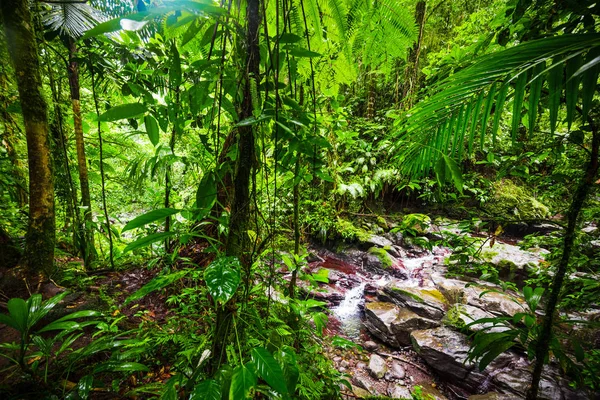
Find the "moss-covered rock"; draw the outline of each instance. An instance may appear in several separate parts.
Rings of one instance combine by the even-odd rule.
[[[371,247],[368,251],[368,253],[373,255],[377,257],[381,263],[383,268],[387,269],[391,268],[393,264],[392,260],[386,250],[382,248],[375,247]]]
[[[527,193],[526,189],[507,179],[494,183],[492,188],[493,192],[493,197],[485,206],[486,210],[493,215],[509,219],[513,219],[516,217],[521,220],[534,220],[546,218],[549,214],[549,208]]]

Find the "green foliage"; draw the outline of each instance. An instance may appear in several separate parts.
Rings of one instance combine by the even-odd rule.
[[[204,274],[205,281],[211,295],[216,303],[225,304],[233,297],[238,287],[241,280],[239,259],[235,257],[219,257],[208,266],[205,271]]]
[[[510,180],[506,179],[492,184],[493,196],[486,204],[486,211],[493,215],[510,221],[513,217],[519,220],[534,220],[546,218],[549,214],[549,209],[543,204],[533,197],[527,194],[524,188],[516,185]]]

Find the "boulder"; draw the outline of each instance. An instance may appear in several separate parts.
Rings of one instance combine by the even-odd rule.
[[[406,372],[403,366],[397,360],[393,360],[391,366],[390,371],[389,371],[392,378],[395,379],[404,379],[406,376]]]
[[[411,344],[410,339],[410,332],[414,330],[426,329],[439,326],[439,322],[424,318],[413,312],[407,309],[399,307],[391,303],[383,302],[372,302],[365,305],[365,327],[375,336],[384,342],[394,347],[407,346]]]
[[[394,243],[385,237],[383,236],[376,235],[372,235],[364,242],[378,248],[386,248],[392,247]]]
[[[528,310],[526,302],[520,295],[491,291],[489,287],[470,286],[465,288],[464,291],[465,300],[466,304],[479,308],[494,315],[501,316],[507,316],[511,317],[520,312]]]
[[[471,323],[477,320],[485,318],[493,318],[494,315],[479,308],[468,304],[456,304],[451,306],[445,317],[447,323],[458,328],[462,328]],[[472,325],[467,328],[474,333],[485,328],[489,332],[500,332],[508,330],[508,327],[501,325],[494,326],[492,323],[486,322],[488,323],[481,323]]]
[[[445,298],[437,289],[431,288],[403,287],[402,282],[396,281],[392,281],[383,288],[383,292],[395,303],[401,307],[406,308],[423,317],[435,320],[441,320],[444,314],[448,304]]]
[[[492,185],[493,194],[492,198],[486,203],[486,209],[490,214],[508,219],[516,217],[521,220],[537,220],[545,218],[549,215],[549,208],[532,196],[530,196],[525,188],[517,185],[509,179],[502,179]]]
[[[369,363],[368,368],[371,376],[377,379],[382,379],[385,375],[388,369],[386,362],[383,358],[376,354],[372,354]]]

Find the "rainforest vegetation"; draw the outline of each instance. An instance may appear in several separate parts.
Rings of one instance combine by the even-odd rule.
[[[600,92],[600,4],[595,0],[0,0],[0,396],[4,399],[388,399],[589,399],[600,397]]]

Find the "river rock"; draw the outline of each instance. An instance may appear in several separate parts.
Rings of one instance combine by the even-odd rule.
[[[370,396],[370,392],[367,390],[363,388],[356,386],[352,385],[352,391],[356,398],[365,398]]]
[[[412,397],[410,390],[407,387],[397,384],[393,385],[389,385],[391,386],[388,388],[388,394],[390,398],[395,399],[411,399]]]
[[[411,331],[430,328],[438,326],[438,322],[424,318],[413,312],[407,309],[399,307],[389,302],[372,302],[365,305],[365,327],[375,336],[386,343],[395,347],[406,346],[411,344],[409,335]]]
[[[379,346],[375,342],[371,341],[367,341],[363,343],[363,346],[365,350],[370,352],[375,351],[377,350]]]
[[[393,379],[404,379],[406,375],[406,373],[404,368],[397,360],[393,360],[391,365],[390,372],[391,375]]]
[[[357,386],[371,393],[373,392],[373,387],[374,383],[373,382],[369,376],[362,372],[356,372],[353,377],[352,379],[352,383]]]
[[[490,287],[483,287],[471,286],[464,289],[465,300],[468,305],[474,306],[495,315],[511,317],[517,313],[528,310],[525,300],[520,296],[515,294],[511,294],[489,291]]]
[[[515,398],[508,395],[495,392],[484,393],[486,394],[473,395],[468,397],[468,400],[512,400]]]
[[[381,379],[384,377],[388,369],[386,362],[383,358],[376,354],[372,354],[369,363],[368,368],[370,373],[374,378]]]
[[[467,304],[455,304],[448,312],[446,317],[452,325],[459,327],[465,326],[477,320],[485,318],[493,318],[494,315],[474,306]],[[476,332],[485,329],[489,332],[500,332],[508,330],[508,327],[501,325],[494,326],[493,324],[488,322],[489,323],[481,323],[472,325],[467,328],[471,331]]]
[[[372,235],[364,242],[366,243],[376,247],[382,248],[391,247],[394,243],[385,237],[383,236],[376,235]]]
[[[443,295],[435,288],[402,287],[402,282],[396,281],[392,281],[383,288],[383,292],[389,296],[393,302],[401,307],[406,308],[425,318],[436,320],[440,320],[444,315],[445,309],[447,306],[447,302]]]

